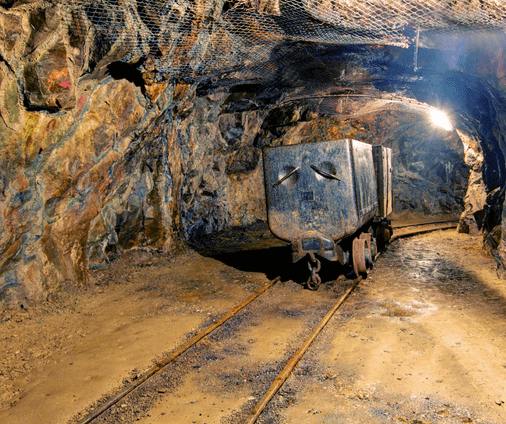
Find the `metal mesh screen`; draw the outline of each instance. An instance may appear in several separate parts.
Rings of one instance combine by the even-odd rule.
[[[127,52],[129,57],[151,55],[158,58],[157,69],[163,76],[185,75],[196,77],[247,69],[256,75],[273,73],[272,56],[278,45],[289,42],[315,42],[330,45],[363,44],[377,44],[403,46],[413,45],[416,35],[430,32],[451,33],[469,31],[506,31],[506,0],[252,0],[236,1],[194,0],[90,0],[69,2],[62,9],[66,22],[83,37],[93,36],[102,39],[101,43]]]

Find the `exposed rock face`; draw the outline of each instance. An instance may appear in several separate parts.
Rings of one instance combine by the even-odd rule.
[[[414,114],[388,107],[377,112],[353,115],[368,103],[367,96],[387,91],[429,102],[441,98],[460,118],[467,163],[473,170],[461,229],[497,232],[504,196],[504,106],[497,92],[457,74],[433,75],[404,78],[408,67],[400,66],[407,53],[401,49],[363,47],[343,48],[306,41],[290,41],[265,28],[280,28],[287,23],[270,21],[283,13],[277,1],[261,2],[243,16],[238,8],[227,15],[231,26],[217,25],[225,6],[221,1],[210,2],[191,15],[194,5],[184,2],[150,2],[150,8],[170,6],[172,27],[158,20],[147,22],[146,15],[118,3],[116,15],[102,7],[112,2],[95,1],[88,9],[80,1],[63,9],[54,1],[0,1],[0,159],[0,299],[14,302],[18,299],[42,300],[54,292],[87,283],[88,269],[103,267],[127,249],[142,248],[173,252],[202,238],[234,226],[245,227],[265,220],[261,154],[262,145],[307,142],[347,137],[391,146],[396,153],[396,211],[410,210],[452,214],[461,209],[465,189],[463,153],[456,140],[429,131]],[[465,104],[463,92],[449,93],[444,90],[453,83],[481,93]],[[243,24],[242,16],[254,30],[254,38],[233,32]],[[102,11],[117,24],[114,31],[102,26]],[[506,241],[502,239],[497,256],[505,264]],[[295,100],[317,94],[319,104]],[[328,97],[350,95],[344,102],[330,101]],[[142,38],[146,27],[151,28],[152,40]],[[483,162],[472,158],[473,151],[482,152]],[[286,28],[286,34],[296,33],[296,28]],[[500,76],[499,64],[493,74]],[[432,145],[430,154],[423,146]]]
[[[397,155],[395,161],[396,167],[394,173],[394,214],[400,214],[411,211],[422,211],[425,215],[440,216],[458,216],[464,205],[464,196],[467,185],[468,168],[463,161],[463,150],[462,145],[455,133],[447,134],[445,130],[437,129],[426,120],[418,118],[417,122],[409,126],[401,125],[391,133],[391,143]]]
[[[14,143],[17,133],[13,130],[4,143],[9,154],[1,171],[3,184],[2,212],[1,267],[4,291],[13,286],[24,296],[34,299],[60,289],[67,284],[85,284],[88,267],[102,267],[124,250],[139,247],[171,251],[181,247],[183,240],[232,225],[246,225],[265,215],[265,208],[258,192],[262,180],[258,149],[252,150],[252,141],[261,122],[259,112],[218,115],[220,102],[194,96],[194,89],[187,85],[167,85],[155,108],[150,109],[139,88],[125,80],[106,80],[89,89],[78,112],[57,117],[18,109],[24,124],[19,130],[23,135],[22,143]]]
[[[88,233],[91,227],[96,228],[98,215],[103,214],[107,225],[117,225],[110,211],[111,207],[108,196],[120,190],[127,191],[129,180],[140,176],[128,157],[133,148],[129,134],[137,128],[146,114],[145,108],[140,104],[135,87],[125,82],[112,81],[106,84],[96,86],[86,94],[79,111],[59,116],[54,116],[21,110],[18,123],[10,130],[4,131],[2,151],[8,153],[1,171],[3,182],[1,260],[2,274],[8,284],[22,284],[28,297],[36,298],[45,292],[55,290],[67,281],[85,283],[88,264]],[[135,181],[136,186],[150,184],[147,177]],[[126,193],[124,201],[135,202],[135,194]],[[136,161],[142,161],[142,157],[137,156]]]
[[[183,247],[183,241],[196,234],[219,230],[228,225],[246,225],[265,215],[264,206],[257,192],[261,180],[260,153],[253,145],[253,139],[261,122],[262,112],[220,114],[220,105],[227,99],[225,95],[195,98],[195,85],[165,82],[145,84],[134,66],[111,61],[118,56],[106,49],[98,53],[98,45],[88,45],[74,32],[67,33],[55,7],[39,2],[29,5],[16,7],[1,15],[4,27],[0,66],[0,147],[2,152],[0,175],[0,290],[2,298],[39,300],[51,293],[70,286],[86,284],[89,267],[103,267],[126,249],[143,248],[173,251]],[[93,77],[79,80],[80,74],[97,62],[99,53],[107,56],[108,68],[98,68]]]
[[[487,206],[487,193],[485,184],[483,180],[482,171],[484,160],[479,144],[477,140],[463,133],[459,133],[461,139],[464,145],[465,155],[465,161],[470,166],[468,186],[465,201],[465,211],[462,213],[459,224],[459,232],[468,233],[475,235],[479,233],[483,223],[484,216]]]

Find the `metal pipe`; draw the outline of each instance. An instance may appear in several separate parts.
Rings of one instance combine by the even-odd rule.
[[[417,60],[418,62],[418,58],[419,40],[420,31],[420,27],[419,24],[417,28],[416,43],[415,51],[414,66],[414,71],[416,72],[418,69]]]

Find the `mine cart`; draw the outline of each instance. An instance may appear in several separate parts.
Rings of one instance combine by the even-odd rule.
[[[269,228],[276,237],[291,243],[293,263],[309,255],[311,276],[308,281],[308,288],[316,288],[320,282],[319,274],[320,262],[315,255],[328,260],[352,265],[356,274],[363,274],[372,263],[377,252],[376,237],[382,244],[389,241],[391,229],[387,216],[392,211],[392,155],[390,149],[349,139],[264,148],[263,153],[265,186]]]

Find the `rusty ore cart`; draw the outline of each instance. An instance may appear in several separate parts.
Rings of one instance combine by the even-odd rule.
[[[309,269],[311,273],[307,283],[308,288],[315,290],[322,281],[318,274],[322,262],[315,256],[353,267],[355,275],[364,275],[372,265],[379,249],[383,249],[392,236],[392,228],[387,217],[392,210],[392,153],[391,149],[350,139],[263,148],[264,174],[269,228],[276,237],[291,243],[293,263],[309,255]]]

